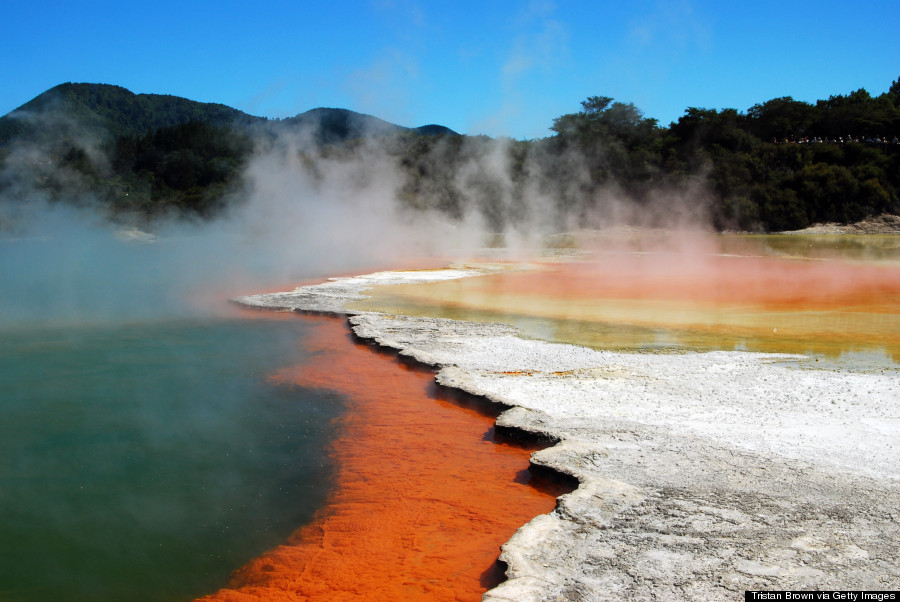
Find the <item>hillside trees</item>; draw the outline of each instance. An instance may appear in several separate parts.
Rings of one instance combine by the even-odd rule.
[[[280,140],[292,139],[309,165],[329,156],[360,158],[359,153],[386,153],[399,169],[398,202],[413,211],[436,211],[456,221],[476,211],[488,228],[496,231],[538,223],[547,231],[587,225],[627,203],[632,216],[664,216],[679,209],[664,203],[678,195],[704,207],[716,228],[764,231],[795,229],[820,221],[848,222],[885,212],[900,213],[900,80],[896,79],[883,94],[873,95],[863,89],[811,103],[784,96],[757,104],[745,111],[691,107],[666,128],[633,105],[594,95],[581,102],[581,110],[553,119],[550,137],[526,141],[459,135],[440,126],[405,128],[346,110],[316,109],[287,120],[268,121],[226,107],[155,95],[137,95],[116,86],[65,83],[44,93],[0,121],[0,198],[15,200],[35,191],[49,199],[98,199],[115,214],[153,216],[175,212],[183,215],[212,217],[226,207],[254,147],[268,148]]]
[[[706,197],[687,200],[705,206],[715,228],[766,231],[798,229],[820,221],[850,222],[885,212],[900,212],[900,143],[894,143],[900,96],[900,79],[886,93],[875,97],[862,90],[813,104],[782,96],[756,105],[747,110],[692,108],[666,129],[631,104],[618,102],[607,96],[591,96],[581,103],[581,111],[554,118],[551,137],[529,141],[500,141],[475,137],[412,139],[398,154],[407,179],[400,196],[411,206],[436,208],[455,220],[473,208],[479,210],[490,227],[498,230],[521,221],[524,210],[541,216],[547,229],[589,224],[591,217],[614,211],[611,203],[627,202],[642,223],[665,221],[666,199],[679,194],[690,194],[702,181],[712,194],[708,206]]]
[[[716,227],[772,231],[803,228],[813,222],[832,221],[846,223],[882,213],[900,211],[900,144],[897,140],[900,111],[900,80],[896,80],[888,92],[873,98],[865,89],[812,104],[782,97],[753,106],[744,114],[731,109],[689,109],[670,128],[665,152],[670,155],[668,174],[707,168],[716,196],[714,218]]]
[[[631,103],[622,103],[605,96],[592,96],[581,103],[583,110],[577,113],[567,114],[555,119],[551,128],[556,134],[550,145],[559,154],[570,160],[582,160],[591,178],[588,194],[613,181],[632,197],[638,200],[643,200],[656,181],[660,171],[661,155],[659,151],[660,130],[655,119],[645,118],[640,110]],[[554,172],[561,171],[555,167]]]
[[[73,202],[98,202],[113,215],[127,214],[149,218],[175,212],[184,216],[212,217],[225,206],[225,194],[236,184],[252,146],[250,137],[242,130],[197,122],[190,122],[174,126],[152,129],[140,136],[122,135],[94,149],[74,144],[63,145],[46,153],[36,169],[24,172],[17,177],[31,176],[26,188],[44,195],[50,200]]]
[[[116,139],[110,153],[112,160],[112,173],[107,183],[105,193],[117,211],[135,210],[150,214],[173,209],[186,213],[209,217],[223,207],[225,193],[236,182],[252,148],[252,142],[248,134],[242,130],[198,122],[189,122],[174,126],[151,130],[142,136],[121,136]]]

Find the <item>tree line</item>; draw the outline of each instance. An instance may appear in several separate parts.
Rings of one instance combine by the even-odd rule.
[[[488,154],[486,140],[444,142],[433,139],[416,140],[399,154],[407,173],[406,198],[413,203],[430,199],[436,208],[458,216],[472,190],[477,190],[482,212],[490,226],[501,228],[520,215],[509,208],[529,206],[524,197],[537,194],[549,208],[544,218],[559,220],[557,226],[588,223],[587,215],[603,213],[609,203],[628,199],[632,217],[666,225],[666,199],[691,197],[698,211],[719,230],[774,231],[801,229],[815,222],[851,223],[869,216],[900,211],[900,78],[882,95],[874,96],[863,90],[810,103],[783,97],[752,106],[749,110],[688,108],[677,121],[664,128],[633,105],[597,95],[582,102],[582,110],[555,118],[549,137],[530,141],[506,141],[503,178],[486,173],[469,175],[468,187],[460,182],[459,167],[472,153]]]
[[[364,152],[385,152],[404,175],[397,199],[411,210],[436,210],[454,220],[478,210],[488,228],[499,231],[523,221],[541,220],[548,231],[587,224],[589,215],[602,214],[611,200],[627,199],[635,216],[645,211],[664,222],[665,199],[680,191],[693,199],[718,230],[773,231],[799,229],[817,222],[853,222],[871,215],[900,212],[900,78],[877,97],[863,89],[810,103],[783,96],[754,106],[747,110],[691,108],[666,128],[631,104],[598,95],[582,101],[580,111],[555,118],[547,138],[522,141],[458,135],[442,128],[380,132],[377,144],[363,144],[338,132],[300,150],[306,161]],[[287,123],[241,120],[229,122],[218,114],[226,110],[214,105],[216,120],[194,120],[135,132],[134,128],[103,138],[96,154],[71,141],[56,140],[46,160],[30,162],[29,184],[55,198],[89,196],[101,199],[113,213],[152,216],[174,212],[189,216],[214,217],[240,196],[228,194],[240,187],[243,170],[255,149],[270,147]],[[14,178],[8,166],[25,161],[12,146],[0,147],[0,195],[9,196],[21,185],[21,169]]]
[[[713,210],[717,226],[773,231],[799,229],[817,222],[854,222],[871,215],[900,212],[900,82],[898,78],[883,95],[873,96],[863,89],[810,104],[787,97],[775,99],[753,106],[745,114],[732,110],[688,109],[678,121],[660,132],[660,153],[667,171],[675,177],[705,169],[715,194]]]

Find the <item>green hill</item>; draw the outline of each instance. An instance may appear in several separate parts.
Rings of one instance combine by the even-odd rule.
[[[0,145],[6,145],[18,140],[46,140],[51,137],[75,136],[87,132],[105,138],[127,135],[142,135],[148,131],[194,121],[218,126],[242,124],[246,125],[267,121],[221,104],[201,103],[174,96],[150,94],[136,94],[119,86],[101,84],[65,83],[48,90],[4,117],[0,118]]]
[[[244,127],[253,126],[275,130],[286,127],[310,128],[317,142],[331,144],[368,135],[387,135],[408,132],[429,135],[455,135],[453,131],[443,126],[429,125],[418,128],[407,128],[367,115],[344,109],[316,108],[288,119],[274,120],[253,116],[222,104],[202,103],[171,95],[137,94],[119,86],[105,84],[65,83],[48,90],[0,119],[0,146],[8,146],[17,141],[44,142],[75,137],[88,133],[104,140],[122,136],[140,136],[150,131],[192,122],[196,122],[218,127]]]
[[[64,84],[47,91],[0,120],[0,201],[20,202],[33,193],[62,201],[97,200],[114,212],[150,216],[175,212],[212,217],[230,202],[254,148],[299,153],[313,175],[318,158],[353,159],[360,152],[376,152],[394,164],[402,178],[397,201],[413,210],[441,212],[454,220],[477,211],[492,231],[501,232],[511,227],[536,227],[553,231],[591,223],[594,218],[627,214],[626,219],[647,225],[665,225],[689,216],[723,230],[775,231],[800,229],[821,222],[851,223],[883,214],[900,214],[900,83],[897,79],[880,95],[862,89],[810,103],[782,96],[743,110],[689,107],[678,120],[664,127],[632,105],[604,96],[590,96],[579,111],[554,118],[547,138],[523,141],[459,135],[438,124],[409,128],[345,109],[317,108],[287,119],[265,120],[222,105],[197,102],[171,96],[133,93],[121,87],[95,84]],[[380,145],[361,145],[360,139],[378,137]],[[279,144],[283,134],[292,144]]]
[[[0,200],[16,203],[26,201],[34,192],[54,200],[99,202],[114,214],[145,215],[176,213],[212,216],[225,206],[228,191],[233,190],[255,145],[269,143],[284,134],[308,142],[308,149],[348,143],[363,137],[388,137],[403,146],[406,137],[457,135],[443,126],[431,125],[409,129],[371,116],[343,109],[317,108],[288,119],[274,120],[254,116],[221,104],[203,103],[168,95],[136,94],[118,85],[65,83],[48,90],[0,119]]]
[[[415,128],[409,128],[397,125],[372,116],[338,108],[315,108],[290,119],[282,120],[282,124],[308,131],[314,141],[320,144],[332,144],[371,136],[380,137],[402,134],[435,135],[459,135],[451,129],[437,125],[428,125]]]

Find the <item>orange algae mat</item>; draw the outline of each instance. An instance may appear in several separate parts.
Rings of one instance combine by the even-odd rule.
[[[234,573],[228,587],[202,599],[238,602],[265,600],[479,600],[484,591],[499,582],[500,573],[496,565],[500,545],[534,516],[551,511],[560,488],[533,480],[527,469],[530,449],[493,441],[493,418],[473,409],[439,398],[432,371],[405,366],[393,356],[353,341],[343,319],[299,317],[310,321],[316,332],[307,343],[315,354],[308,363],[278,373],[272,378],[302,386],[333,390],[347,397],[347,405],[332,452],[338,474],[327,504],[312,523],[294,533],[286,543],[256,559]]]
[[[372,299],[353,304],[358,309],[436,316],[467,320],[494,320],[515,323],[518,317],[542,318],[551,321],[533,331],[532,336],[602,348],[632,348],[656,342],[655,338],[664,335],[664,342],[676,341],[694,349],[741,348],[769,352],[838,354],[858,350],[882,350],[900,363],[900,268],[895,264],[875,264],[834,260],[801,260],[792,258],[714,254],[606,252],[585,261],[545,263],[535,270],[503,272],[491,275],[426,284],[401,285],[371,290]],[[609,324],[643,330],[609,329]]]
[[[838,309],[864,310],[874,308],[880,311],[900,312],[900,267],[836,261],[796,260],[781,258],[713,255],[609,253],[590,260],[537,264],[543,269],[523,271],[508,271],[486,276],[421,284],[395,285],[381,288],[389,297],[391,293],[439,300],[446,305],[514,305],[539,299],[548,299],[573,303],[584,301],[598,302],[608,300],[688,302],[710,306],[757,307],[769,310],[792,310],[815,311]],[[353,306],[368,307],[363,301]]]
[[[886,311],[900,311],[900,270],[892,267],[833,261],[802,261],[768,257],[709,256],[697,257],[658,254],[654,256],[619,255],[600,261],[554,265],[552,270],[535,274],[503,274],[495,289],[514,296],[546,295],[570,299],[632,299],[688,301],[697,303],[736,306],[756,306],[769,310],[797,309],[811,311],[854,308],[860,311],[874,307]]]

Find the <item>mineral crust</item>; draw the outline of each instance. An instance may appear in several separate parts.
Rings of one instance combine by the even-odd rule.
[[[438,383],[511,407],[499,416],[497,426],[539,435],[557,443],[532,455],[531,464],[577,478],[578,489],[559,498],[555,511],[530,520],[501,548],[509,579],[484,595],[484,600],[735,600],[746,590],[900,590],[900,373],[803,369],[787,355],[734,352],[671,354],[615,353],[522,338],[511,326],[367,313],[349,316],[355,335],[436,368]],[[341,280],[288,293],[240,298],[240,303],[270,308],[348,313],[343,306],[374,284],[466,276],[466,270],[385,273]]]

